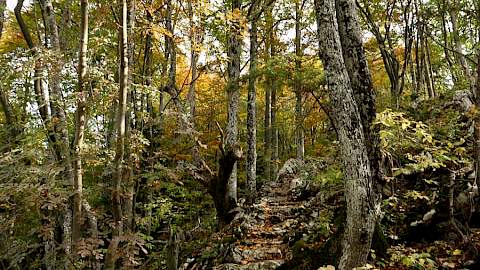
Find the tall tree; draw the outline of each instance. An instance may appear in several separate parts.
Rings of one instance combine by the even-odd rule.
[[[265,99],[264,122],[264,154],[265,180],[270,181],[272,177],[272,123],[271,119],[272,105],[272,88],[271,86],[273,83],[271,76],[267,74],[265,81]],[[265,18],[265,32],[270,33],[270,31],[273,31],[273,22],[272,7],[267,7]],[[267,63],[270,58],[270,45],[273,41],[271,39],[271,35],[267,34],[265,42],[265,56]]]
[[[87,70],[88,34],[88,0],[81,0],[81,8],[80,39],[79,58],[78,71],[77,108],[75,118],[75,137],[73,145],[73,159],[74,191],[73,221],[72,228],[72,241],[74,245],[78,244],[81,234],[82,204],[83,182],[83,175],[81,151],[83,146],[86,120]]]
[[[187,96],[187,100],[189,111],[190,124],[194,127],[195,120],[196,92],[196,82],[198,78],[198,68],[199,48],[201,45],[203,38],[203,31],[196,21],[195,14],[195,10],[194,8],[198,6],[193,4],[194,0],[189,0],[187,4],[188,13],[190,29],[189,28],[190,50],[190,73],[191,71],[189,88]]]
[[[463,71],[465,78],[469,84],[470,88],[473,90],[475,86],[475,79],[473,74],[464,54],[464,47],[460,37],[460,33],[458,27],[458,14],[460,7],[458,1],[452,1],[449,9],[449,13],[451,21],[452,32],[454,49],[455,53],[454,53],[457,63],[459,64]]]
[[[17,128],[15,127],[16,121],[16,117],[13,111],[13,109],[8,96],[4,89],[3,88],[1,83],[0,86],[0,104],[2,108],[5,115],[5,119],[8,126],[10,130],[10,132],[13,138],[15,138],[18,132]],[[6,0],[0,0],[0,40],[1,40],[3,32],[3,28],[4,24],[6,7]]]
[[[301,60],[303,53],[301,41],[301,26],[302,10],[300,4],[300,0],[296,0],[295,3],[295,64],[296,74],[294,84],[294,88],[296,99],[295,111],[296,131],[295,135],[296,145],[296,155],[297,159],[302,160],[304,159],[305,150],[304,147],[304,136],[303,121],[302,98],[303,96],[302,91],[300,74],[302,61]]]
[[[226,138],[226,144],[227,148],[232,149],[237,145],[238,125],[238,117],[240,88],[239,84],[240,74],[240,65],[242,45],[241,44],[241,21],[242,11],[241,0],[231,0],[231,7],[232,19],[229,24],[227,51],[228,62],[227,73],[228,78],[227,87],[227,98],[228,102],[227,111],[228,115],[227,119]],[[227,195],[226,203],[230,205],[236,205],[237,201],[237,164],[235,161],[227,188]],[[229,206],[228,208],[233,208]]]
[[[48,103],[45,98],[43,77],[44,71],[44,67],[41,60],[37,58],[39,48],[35,45],[29,29],[22,16],[22,11],[24,0],[19,0],[16,5],[14,9],[15,16],[20,29],[30,51],[33,58],[36,58],[34,64],[34,75],[33,80],[36,103],[42,122],[47,128],[48,137],[49,141],[49,145],[53,151],[57,160],[61,156],[59,147],[56,141],[56,137],[53,128],[49,123],[51,116],[50,112],[48,109]]]
[[[355,96],[348,70],[343,58],[342,46],[336,14],[334,0],[315,0],[315,5],[319,42],[320,56],[323,62],[327,81],[329,95],[332,103],[333,120],[335,125],[340,143],[340,149],[344,171],[345,181],[345,196],[347,204],[347,221],[344,238],[342,245],[342,254],[339,264],[339,269],[351,269],[365,264],[369,252],[377,215],[375,207],[375,200],[373,179],[374,175],[371,168],[365,134],[362,122],[361,111],[355,100]],[[355,8],[345,10],[347,16],[356,21]],[[350,7],[355,5],[350,2],[346,2]],[[350,31],[349,27],[345,27],[348,33]]]
[[[381,23],[376,20],[372,11],[372,3],[368,1],[357,2],[361,12],[366,21],[369,28],[377,41],[381,56],[384,64],[385,70],[389,78],[392,103],[395,107],[399,108],[400,97],[403,92],[406,71],[410,57],[413,40],[413,18],[411,10],[412,8],[412,0],[406,1],[387,1],[384,11],[384,6],[380,4],[381,10],[386,16],[382,28]],[[398,18],[395,14],[400,14],[402,21],[399,28],[404,32],[399,35],[395,35],[394,27],[395,19]],[[398,43],[396,36],[403,37],[403,42],[404,46],[403,55],[397,55],[396,50]]]
[[[62,49],[60,46],[60,42],[58,28],[55,16],[53,5],[51,0],[39,0],[45,12],[46,22],[46,27],[48,30],[50,45],[52,49],[57,57],[49,70],[48,82],[49,86],[50,106],[52,117],[52,123],[54,130],[60,153],[60,161],[64,164],[67,177],[69,184],[73,185],[73,181],[72,166],[70,158],[69,137],[67,125],[67,121],[63,103],[63,96],[61,86],[61,71],[64,65],[64,61],[62,56]]]
[[[120,240],[119,238],[123,233],[123,226],[122,203],[121,197],[124,162],[125,144],[126,119],[127,105],[127,99],[129,84],[129,64],[128,41],[128,9],[127,0],[118,0],[117,4],[121,15],[120,20],[120,24],[118,32],[119,50],[119,89],[118,104],[116,122],[116,129],[117,135],[116,140],[116,149],[114,161],[114,170],[112,188],[112,211],[114,219],[114,226],[111,241],[106,255],[105,264],[105,269],[114,269],[117,258],[116,252]]]
[[[258,46],[257,33],[258,29],[257,22],[259,16],[257,14],[258,4],[259,0],[252,0],[249,12],[250,24],[250,61],[247,108],[247,144],[248,146],[246,168],[247,174],[248,203],[252,203],[255,197],[256,191],[256,163],[257,159],[256,144],[256,95],[257,61]]]

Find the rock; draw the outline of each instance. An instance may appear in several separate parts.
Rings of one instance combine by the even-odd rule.
[[[307,184],[306,180],[302,177],[298,177],[293,179],[290,181],[290,186],[289,190],[290,194],[294,200],[301,197],[303,192],[305,189],[307,185]]]
[[[432,219],[436,212],[435,209],[433,209],[431,210],[425,214],[424,215],[422,220],[424,220],[422,221],[426,223],[428,222]]]
[[[282,260],[266,260],[268,261],[263,261],[251,263],[243,265],[239,264],[225,264],[219,267],[216,267],[212,269],[219,270],[272,270],[276,269],[285,262]]]
[[[472,93],[469,91],[464,90],[460,90],[455,92],[451,103],[449,104],[453,105],[461,111],[463,112],[467,112],[474,106]]]
[[[277,181],[281,179],[281,180],[288,179],[295,177],[298,171],[299,167],[303,165],[303,161],[296,159],[291,159],[287,160],[279,171],[277,175]]]

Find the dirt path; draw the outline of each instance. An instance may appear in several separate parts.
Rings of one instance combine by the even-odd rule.
[[[232,250],[233,254],[233,262],[218,265],[213,269],[243,269],[247,270],[262,269],[275,269],[291,257],[291,253],[289,249],[289,237],[294,229],[298,229],[306,225],[298,220],[302,220],[301,214],[305,208],[306,201],[301,200],[297,201],[293,201],[289,191],[290,183],[289,179],[279,182],[275,182],[269,183],[263,186],[259,193],[260,199],[251,208],[247,218],[252,220],[247,229],[243,237],[235,242]]]

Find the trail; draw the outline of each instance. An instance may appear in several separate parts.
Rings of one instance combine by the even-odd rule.
[[[211,240],[218,241],[224,241],[229,238],[235,241],[222,245],[221,252],[209,265],[198,263],[191,264],[181,269],[249,270],[268,270],[275,269],[292,258],[292,243],[302,238],[302,233],[307,231],[312,225],[311,220],[318,216],[320,209],[311,206],[315,196],[300,196],[295,195],[296,186],[300,178],[297,171],[299,166],[287,164],[280,170],[278,180],[264,184],[258,192],[257,201],[251,206],[245,206],[242,213],[229,226],[230,228],[219,233]]]

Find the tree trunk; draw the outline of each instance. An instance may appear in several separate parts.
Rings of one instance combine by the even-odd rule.
[[[0,39],[2,38],[3,30],[3,28],[5,17],[6,4],[6,0],[0,0]]]
[[[251,20],[250,37],[250,60],[249,81],[248,90],[247,113],[247,144],[248,146],[246,168],[247,174],[247,189],[248,191],[247,202],[252,204],[256,196],[256,162],[257,158],[256,147],[256,95],[257,61],[258,42],[257,37],[257,22],[256,18],[257,8],[257,1],[253,0],[252,3],[251,11],[254,16]]]
[[[376,214],[372,174],[364,131],[362,126],[361,111],[358,107],[342,55],[342,48],[337,23],[334,0],[315,0],[315,6],[320,49],[320,53],[324,66],[330,98],[332,103],[333,117],[338,133],[340,144],[340,150],[343,163],[345,180],[345,196],[347,203],[347,221],[345,234],[342,246],[342,254],[339,265],[339,270],[351,269],[365,264],[370,248],[376,220]],[[355,20],[354,13],[345,13]]]
[[[447,12],[445,0],[442,0],[437,2],[437,6],[441,17],[442,26],[441,31],[443,42],[442,48],[443,47],[445,58],[448,64],[449,70],[452,77],[453,82],[456,83],[457,79],[457,75],[455,71],[454,66],[451,59],[449,47],[447,25],[445,14]]]
[[[47,137],[49,141],[49,145],[53,151],[54,154],[57,160],[60,160],[61,156],[61,151],[58,146],[54,133],[53,128],[48,123],[50,120],[50,113],[48,109],[48,102],[45,98],[44,92],[43,73],[44,68],[42,64],[41,59],[36,59],[34,65],[34,77],[33,77],[35,97],[39,112],[42,122],[47,128]],[[34,58],[38,57],[38,50],[34,43],[29,30],[21,14],[21,10],[23,6],[24,0],[19,0],[14,10],[15,16],[18,23],[23,36]]]
[[[227,147],[232,148],[237,144],[238,126],[239,94],[240,63],[241,55],[241,36],[240,29],[238,29],[239,21],[233,19],[230,23],[228,38],[228,48],[227,52],[228,60],[228,68],[227,66],[228,80],[227,88],[228,112],[226,134],[226,141]],[[237,203],[237,164],[235,161],[228,183],[226,197],[227,195],[226,203],[230,205],[229,208]],[[231,6],[231,12],[241,12],[241,0],[233,0]]]
[[[478,188],[479,186],[480,188],[480,117],[477,115],[475,119],[474,127],[475,147],[475,180]],[[480,108],[480,49],[476,51],[478,55],[477,58],[478,59],[477,66],[477,78],[475,90],[475,104],[477,108]]]
[[[117,3],[121,16],[121,23],[118,34],[119,44],[119,94],[116,125],[117,132],[116,151],[114,161],[115,167],[114,169],[112,191],[112,211],[115,224],[113,229],[111,241],[106,255],[105,264],[105,269],[114,269],[117,258],[116,252],[119,242],[119,238],[123,233],[123,221],[121,195],[122,189],[123,170],[124,164],[126,119],[127,105],[129,67],[128,38],[128,26],[127,19],[128,15],[127,0],[118,0]]]
[[[294,85],[294,90],[296,98],[295,112],[296,130],[295,136],[296,148],[296,155],[297,159],[302,160],[304,159],[304,139],[303,117],[302,104],[302,89],[300,76],[301,68],[301,58],[303,54],[301,43],[301,12],[300,5],[299,1],[295,1],[295,50],[296,56],[295,63],[296,73]]]
[[[133,180],[133,174],[135,173],[133,164],[135,157],[130,154],[130,141],[132,125],[128,124],[131,122],[131,116],[130,110],[127,109],[125,131],[125,148],[128,149],[125,154],[128,158],[127,164],[128,168],[124,171],[123,175],[124,179],[122,180],[125,187],[125,191],[123,194],[123,206],[122,206],[124,222],[123,226],[126,232],[133,232],[134,228],[134,207],[135,209],[134,200],[135,192],[134,188],[135,184]],[[127,28],[128,29],[127,36],[133,36],[135,27],[136,5],[136,0],[128,1]],[[135,71],[134,69],[135,65],[131,65],[132,69],[128,73],[128,84],[131,89],[127,93],[127,103],[132,103],[128,101],[129,94],[133,98],[132,93],[135,92],[133,84]],[[135,43],[133,37],[128,43],[128,55],[129,63],[133,63],[134,59]],[[145,121],[143,117],[140,120],[136,119],[136,124],[140,124],[138,128],[142,133],[145,126]],[[139,111],[143,111],[144,106],[143,106],[143,95],[139,94],[142,100],[142,104]]]
[[[198,79],[198,75],[197,66],[199,54],[199,43],[201,43],[202,37],[198,37],[204,35],[199,31],[201,31],[200,27],[197,27],[194,16],[193,0],[188,0],[188,12],[190,27],[189,37],[190,41],[190,51],[191,77],[189,86],[189,90],[187,96],[187,101],[189,109],[189,117],[192,128],[195,127],[196,86],[196,80]]]
[[[464,55],[463,46],[461,41],[459,32],[457,19],[458,13],[458,4],[454,0],[452,5],[449,9],[449,11],[451,22],[453,39],[456,59],[458,63],[462,69],[464,73],[465,78],[469,84],[470,88],[474,89],[475,84],[475,80],[473,76],[469,65]]]
[[[2,108],[5,115],[5,119],[11,134],[11,138],[15,138],[18,134],[19,130],[15,125],[17,125],[17,121],[10,102],[7,92],[3,89],[1,84],[0,86],[0,104]],[[6,0],[0,0],[0,41],[3,33],[3,27],[5,18],[6,4]]]
[[[430,50],[428,44],[428,39],[425,37],[423,41],[424,42],[425,54],[425,59],[424,57],[425,65],[425,76],[427,85],[428,93],[428,97],[432,99],[436,98],[435,97],[435,93],[433,75],[431,68]]]
[[[51,0],[40,0],[44,8],[48,32],[51,46],[58,58],[56,62],[52,64],[49,70],[49,83],[50,105],[52,117],[52,123],[60,153],[60,158],[65,168],[66,178],[69,184],[73,186],[73,182],[72,165],[70,157],[70,147],[66,115],[64,110],[61,83],[61,70],[63,69],[64,61],[63,62],[58,32],[58,28]]]
[[[372,77],[368,65],[368,61],[363,47],[361,31],[357,18],[358,18],[355,3],[350,0],[336,0],[336,8],[339,32],[345,66],[349,75],[351,85],[356,103],[358,107],[363,128],[368,155],[375,182],[380,183],[381,181],[380,166],[379,162],[380,158],[379,139],[378,129],[371,129],[376,116],[375,91],[373,87]]]
[[[271,172],[273,179],[276,179],[277,177],[279,162],[279,135],[277,119],[277,88],[279,84],[274,80],[272,80],[271,103],[271,136],[272,142],[271,140],[272,154],[272,170]],[[274,56],[273,51],[271,56]]]
[[[271,104],[272,92],[272,85],[273,81],[270,75],[267,74],[265,77],[265,99],[264,122],[264,172],[265,180],[268,181],[272,180],[272,126],[271,116],[272,108]],[[265,21],[265,31],[267,32],[272,31],[273,25],[272,7],[268,7],[266,10]],[[270,58],[270,49],[272,41],[269,33],[265,40],[265,62],[268,62]]]
[[[81,0],[81,7],[80,40],[80,45],[78,71],[78,86],[77,109],[75,119],[75,137],[73,147],[73,160],[74,190],[73,219],[72,228],[72,240],[74,247],[75,247],[81,237],[82,203],[83,199],[82,198],[83,176],[81,152],[83,145],[86,120],[86,100],[87,72],[88,34],[88,0]]]
[[[425,76],[424,67],[425,69],[424,60],[425,56],[423,42],[424,37],[423,28],[423,23],[419,22],[417,27],[416,46],[416,58],[417,80],[417,85],[416,87],[420,93],[425,90],[424,89]]]

